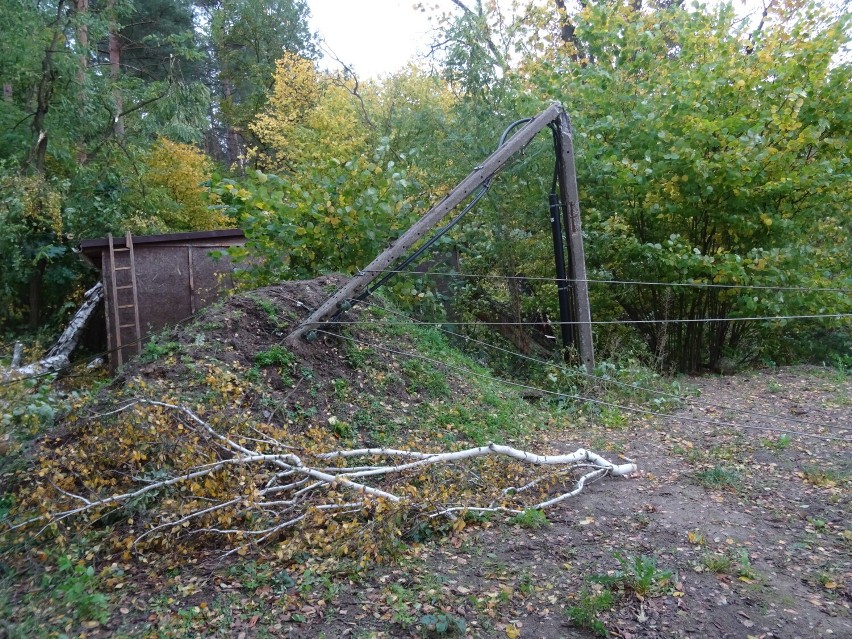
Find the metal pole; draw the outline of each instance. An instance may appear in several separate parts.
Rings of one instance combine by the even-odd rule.
[[[564,251],[564,240],[560,216],[562,207],[558,195],[552,192],[549,196],[549,210],[553,242],[557,281],[557,287],[560,317],[560,325],[563,348],[567,348],[573,344],[572,319],[568,290]]]

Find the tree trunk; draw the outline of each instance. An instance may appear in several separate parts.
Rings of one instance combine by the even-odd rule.
[[[119,28],[115,16],[115,0],[110,0],[108,5],[111,12],[108,41],[110,68],[111,78],[115,84],[120,76],[120,44],[118,38],[118,32]],[[122,114],[123,110],[123,99],[119,88],[114,85],[113,92],[113,99],[116,111],[113,125],[115,134],[117,138],[122,139],[125,132]]]
[[[32,330],[38,328],[41,317],[41,311],[42,289],[43,277],[47,264],[46,260],[42,259],[37,262],[35,271],[30,279],[29,286],[29,326]]]
[[[58,371],[68,367],[71,355],[78,344],[84,328],[103,299],[104,295],[103,283],[98,283],[85,293],[84,301],[58,340],[42,359],[37,362],[21,367],[13,361],[12,368],[4,375],[7,379],[14,376],[29,376]]]
[[[89,8],[89,0],[74,0],[77,16],[76,33],[78,49],[80,50],[78,71],[77,74],[79,107],[81,115],[84,115],[86,100],[86,91],[88,60],[88,27],[85,21],[85,18]],[[87,155],[84,144],[78,142],[77,159],[80,164],[85,164],[87,160]]]
[[[61,29],[58,25],[54,30],[50,45],[45,50],[42,62],[42,71],[36,91],[36,107],[30,129],[36,134],[36,139],[27,159],[27,166],[36,173],[44,174],[44,164],[48,142],[47,133],[44,129],[45,119],[48,112],[53,91],[53,86],[56,79],[56,71],[53,64],[53,55],[56,50],[62,33]],[[59,18],[63,10],[64,0],[60,0],[57,4],[57,25],[61,24]]]

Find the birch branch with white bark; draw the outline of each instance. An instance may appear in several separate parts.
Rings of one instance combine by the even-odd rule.
[[[231,457],[196,466],[176,475],[156,481],[146,480],[145,486],[108,496],[86,495],[53,486],[72,505],[61,511],[43,514],[11,526],[11,530],[42,524],[42,532],[52,524],[93,511],[120,507],[150,493],[238,467],[268,468],[268,474],[254,474],[254,485],[241,485],[240,493],[193,510],[181,508],[180,513],[161,512],[159,521],[137,536],[134,544],[160,531],[180,529],[231,507],[264,515],[260,529],[224,527],[204,523],[187,533],[236,535],[240,538],[254,538],[251,543],[259,544],[302,522],[311,511],[348,514],[360,512],[374,500],[384,500],[431,518],[442,517],[454,518],[464,512],[502,512],[516,514],[526,509],[547,509],[577,495],[591,482],[607,476],[624,477],[638,470],[635,462],[614,463],[591,451],[581,448],[571,453],[554,455],[540,454],[496,443],[456,451],[434,452],[380,448],[366,448],[297,455],[294,449],[264,435],[263,439],[249,438],[254,442],[288,451],[269,453],[249,448],[244,437],[239,440],[218,431],[194,411],[184,406],[155,400],[137,399],[105,414],[110,415],[147,406],[156,407],[179,413],[189,420],[185,423]],[[495,496],[491,504],[417,502],[402,490],[394,492],[411,472],[439,466],[454,470],[465,467],[464,462],[487,457],[512,460],[525,465],[555,469],[523,483],[519,488],[494,486]],[[544,498],[524,507],[505,504],[541,483],[565,476],[580,468],[587,469],[569,490]],[[374,463],[349,466],[328,466],[331,461],[344,462],[353,458],[368,459]],[[184,495],[189,500],[198,499],[191,495]]]

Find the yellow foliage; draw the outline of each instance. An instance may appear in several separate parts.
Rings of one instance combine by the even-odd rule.
[[[62,234],[64,226],[62,216],[61,195],[46,181],[42,175],[34,175],[30,176],[19,176],[14,179],[16,183],[13,188],[20,194],[22,217],[26,219],[34,231],[39,232],[51,231],[58,236]]]
[[[291,53],[286,53],[276,64],[273,90],[269,96],[267,109],[258,116],[249,127],[265,149],[254,149],[251,153],[264,170],[294,170],[298,167],[322,162],[330,158],[346,161],[360,154],[366,145],[370,134],[358,111],[357,98],[351,94],[354,86],[317,72],[312,62]]]
[[[209,203],[206,191],[201,185],[204,181],[208,180],[213,167],[212,163],[207,156],[194,146],[174,142],[160,137],[146,157],[148,168],[145,177],[146,185],[161,188],[177,206],[163,206],[152,212],[169,230],[207,230],[225,227],[230,224],[227,218],[218,211],[209,209]]]

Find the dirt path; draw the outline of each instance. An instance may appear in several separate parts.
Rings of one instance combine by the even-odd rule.
[[[610,448],[637,459],[642,469],[633,479],[601,482],[549,516],[551,524],[534,530],[503,524],[463,532],[425,546],[421,556],[401,570],[390,571],[373,583],[352,589],[353,601],[296,636],[342,636],[343,632],[362,637],[420,636],[405,624],[440,610],[466,620],[466,636],[547,638],[595,636],[593,623],[596,618],[612,636],[628,639],[667,637],[772,638],[852,637],[852,511],[850,507],[852,384],[828,369],[801,368],[726,377],[708,377],[691,380],[701,396],[668,418],[651,423],[642,419],[621,430],[564,432],[553,437],[555,445],[570,451],[598,436],[610,442]],[[847,438],[847,442],[814,439],[744,428],[762,426]],[[596,613],[590,601],[607,589],[615,594],[610,608]],[[565,606],[592,613],[584,629],[569,620]],[[708,406],[707,402],[800,421],[790,422]],[[685,417],[738,424],[729,428],[689,421]],[[587,578],[609,574],[613,583],[606,587]],[[644,576],[651,590],[641,598],[635,591]],[[628,562],[626,571],[615,555]]]

